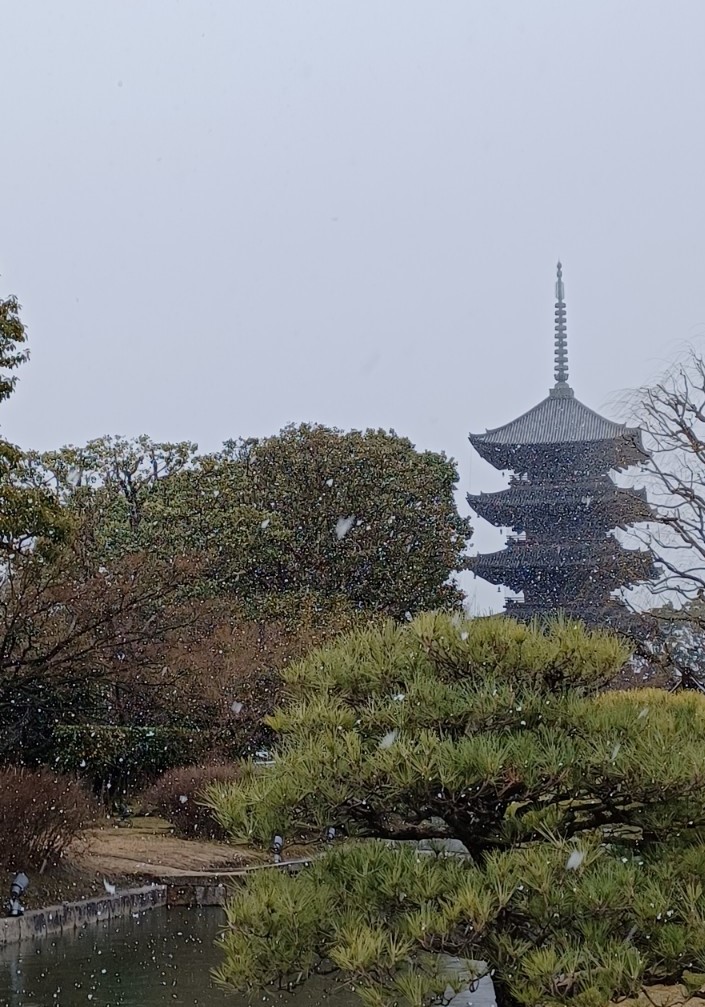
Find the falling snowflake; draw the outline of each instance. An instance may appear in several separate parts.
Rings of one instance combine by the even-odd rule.
[[[379,748],[383,750],[390,748],[394,744],[397,739],[399,731],[395,729],[386,734],[379,743]]]
[[[189,796],[181,794],[179,798],[179,802],[183,805],[187,803],[188,801],[188,797]]]
[[[241,712],[243,708],[243,704],[238,701],[233,701],[231,705],[231,709],[233,713],[237,715]]]
[[[336,524],[335,531],[338,540],[341,540],[345,537],[352,527],[355,521],[354,515],[349,517],[339,518]]]
[[[573,850],[570,855],[566,864],[566,870],[577,870],[582,864],[585,858],[585,853],[580,850]]]
[[[334,483],[334,482],[333,478],[328,478],[330,479],[326,480],[326,484],[328,487],[332,487]]]
[[[271,519],[267,518],[268,519],[264,519],[261,523],[261,527],[264,531],[269,525]]]
[[[103,880],[105,891],[110,895],[114,895],[116,892],[116,886],[108,881],[105,877]]]

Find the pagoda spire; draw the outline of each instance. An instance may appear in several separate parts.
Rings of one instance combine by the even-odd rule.
[[[557,277],[555,287],[556,302],[555,308],[554,367],[555,385],[550,394],[557,395],[572,395],[572,390],[568,383],[569,372],[568,367],[566,308],[564,297],[564,286],[562,278],[562,265],[560,260],[557,264]]]

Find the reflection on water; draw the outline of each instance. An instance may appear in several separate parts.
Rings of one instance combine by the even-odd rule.
[[[213,944],[224,917],[219,910],[172,909],[149,911],[138,917],[129,917],[86,929],[74,935],[11,946],[0,952],[0,1004],[4,1007],[155,1007],[159,1005],[198,1005],[202,1007],[245,1007],[246,999],[224,993],[211,982],[209,971],[219,960],[219,953]],[[281,1007],[312,1007],[325,999],[327,1007],[359,1007],[359,1001],[350,993],[339,988],[333,990],[316,980],[292,995],[281,994]],[[325,989],[333,994],[325,997]]]

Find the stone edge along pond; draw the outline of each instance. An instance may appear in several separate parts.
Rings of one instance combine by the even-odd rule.
[[[177,875],[161,878],[148,885],[95,899],[76,901],[25,912],[22,916],[0,918],[0,949],[27,939],[38,939],[66,932],[73,932],[83,927],[155,908],[165,908],[170,905],[209,907],[223,906],[226,898],[226,882],[241,878],[255,870],[269,867],[295,873],[311,861],[302,859],[274,865],[263,865],[231,871],[197,873],[193,875]]]
[[[64,903],[43,909],[29,910],[22,916],[0,918],[0,948],[31,938],[38,939],[66,932],[72,932],[89,925],[151,909],[165,907],[167,903],[167,887],[161,884],[154,884],[95,899]]]
[[[226,884],[262,868],[282,869],[294,874],[310,862],[308,858],[222,872],[208,872],[161,877],[148,885],[95,899],[75,901],[25,912],[22,916],[0,918],[0,949],[27,939],[38,939],[66,932],[73,932],[86,926],[152,909],[175,906],[222,907],[226,900]]]

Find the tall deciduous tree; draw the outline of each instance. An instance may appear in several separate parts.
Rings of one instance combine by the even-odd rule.
[[[137,523],[144,497],[163,474],[187,463],[188,448],[108,439],[91,443],[83,452],[72,450],[41,459],[0,439],[0,758],[33,759],[45,753],[54,724],[120,705],[120,688],[131,677],[134,692],[152,693],[146,672],[156,664],[166,643],[195,620],[182,604],[184,573],[175,560],[162,561],[142,551],[124,555],[106,567],[90,544],[104,518],[99,508],[74,507],[81,490],[99,488],[120,497],[130,528]],[[17,299],[12,296],[0,301],[0,403],[9,397],[17,384],[16,370],[27,360],[26,335]]]
[[[657,509],[656,519],[645,534],[664,575],[652,588],[659,596],[678,597],[685,601],[705,601],[705,358],[692,352],[687,360],[675,366],[655,385],[641,390],[638,395],[639,412],[651,457],[645,465],[650,496]]]
[[[705,358],[692,351],[688,357],[675,365],[654,385],[639,390],[635,399],[636,415],[643,430],[650,458],[642,467],[639,479],[646,484],[655,515],[647,526],[633,529],[631,533],[650,549],[662,575],[631,600],[642,612],[639,645],[651,666],[661,666],[683,684],[705,689],[705,675],[701,655],[705,638]]]
[[[127,719],[144,722],[133,715],[140,707],[156,722],[161,721],[160,712],[178,676],[176,670],[165,665],[164,655],[174,638],[187,638],[199,615],[182,602],[183,571],[177,565],[157,561],[143,553],[131,554],[97,570],[83,565],[81,542],[73,538],[46,560],[33,553],[15,558],[7,565],[0,593],[0,758],[41,759],[51,750],[52,728],[58,724],[90,721],[121,723]]]
[[[263,737],[260,716],[273,709],[278,684],[276,668],[351,620],[347,610],[332,603],[324,617],[301,595],[293,606],[270,605],[268,610],[296,617],[295,629],[276,620],[266,628],[252,624],[235,594],[248,598],[273,586],[263,575],[266,561],[276,569],[280,536],[264,534],[263,517],[228,490],[224,463],[196,459],[196,445],[189,442],[167,443],[141,438],[104,437],[52,452],[24,452],[0,440],[0,757],[18,760],[54,759],[53,729],[83,724],[108,725],[185,726],[210,732],[232,751],[241,751]],[[0,402],[14,390],[17,368],[27,359],[26,336],[15,298],[0,301]],[[219,485],[226,491],[218,503]]]

